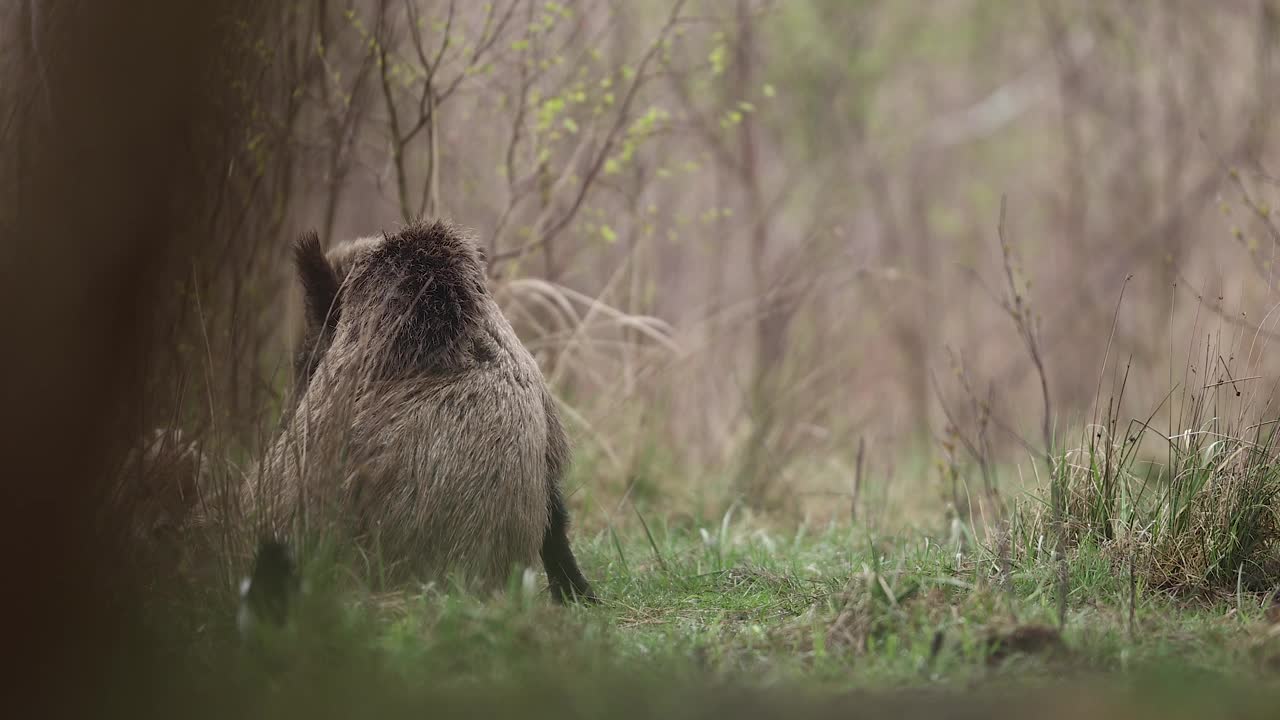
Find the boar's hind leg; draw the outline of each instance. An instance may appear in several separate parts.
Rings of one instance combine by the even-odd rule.
[[[583,575],[571,550],[568,538],[569,517],[559,487],[553,487],[549,503],[550,521],[545,532],[541,551],[541,555],[553,599],[559,604],[574,601],[589,603],[598,602],[588,582]]]

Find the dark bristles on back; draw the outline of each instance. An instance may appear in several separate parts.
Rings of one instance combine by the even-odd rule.
[[[337,301],[340,284],[340,280],[325,255],[317,233],[313,231],[301,236],[296,242],[294,248],[294,260],[304,291],[308,325],[317,332],[322,328],[335,328],[341,310]]]
[[[437,222],[414,224],[393,235],[389,235],[368,263],[369,271],[362,273],[358,281],[366,288],[379,288],[378,295],[390,298],[386,308],[392,321],[396,323],[395,350],[399,360],[409,365],[419,365],[436,352],[449,352],[458,340],[464,337],[483,314],[482,302],[487,293],[481,256],[475,244],[448,224]]]

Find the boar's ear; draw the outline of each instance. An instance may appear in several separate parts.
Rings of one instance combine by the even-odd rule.
[[[308,326],[315,329],[336,327],[340,310],[338,300],[338,294],[340,283],[335,271],[323,252],[317,232],[312,231],[302,235],[294,244],[294,262],[304,289],[305,301]]]

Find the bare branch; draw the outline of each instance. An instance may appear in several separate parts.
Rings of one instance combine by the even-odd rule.
[[[667,36],[676,25],[681,11],[687,0],[676,0],[666,22],[636,68],[632,81],[621,103],[614,123],[606,135],[603,143],[579,185],[578,189],[567,210],[554,221],[549,220],[550,206],[538,220],[534,239],[520,247],[500,254],[491,259],[491,265],[519,257],[532,250],[552,242],[575,218],[591,188],[613,150],[620,134],[630,118],[630,110],[644,78],[645,70],[657,55]]]
[[[378,23],[374,34],[380,83],[390,126],[390,137],[392,160],[397,188],[397,195],[402,217],[406,222],[412,220],[408,192],[408,181],[404,159],[404,141],[389,73],[387,48],[388,40],[385,35],[387,0],[380,0]]]

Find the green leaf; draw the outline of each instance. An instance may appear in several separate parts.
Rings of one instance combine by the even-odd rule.
[[[722,44],[713,48],[708,57],[708,60],[711,65],[713,75],[718,76],[723,74],[727,65],[727,47]]]

